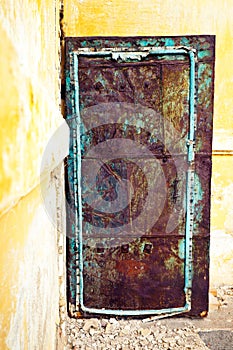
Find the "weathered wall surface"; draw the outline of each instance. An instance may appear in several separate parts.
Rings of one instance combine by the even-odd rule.
[[[212,287],[222,284],[233,284],[233,233],[231,196],[232,190],[233,156],[233,101],[232,97],[233,67],[230,63],[233,55],[233,28],[232,24],[233,8],[230,0],[217,1],[201,0],[194,2],[190,0],[179,0],[175,2],[171,0],[164,1],[156,0],[107,0],[76,0],[72,1],[64,0],[64,14],[63,27],[65,36],[100,36],[169,35],[216,34],[216,63],[215,86],[214,125],[213,160],[211,230],[211,283]]]
[[[64,157],[63,143],[56,142],[55,147],[51,147],[42,171],[42,184],[40,176],[40,170],[44,151],[49,140],[62,121],[59,109],[59,72],[60,68],[59,55],[59,0],[2,0],[0,6],[0,118],[1,122],[0,135],[0,298],[0,349],[35,349],[52,350],[55,346],[55,335],[56,325],[59,321],[58,302],[57,231],[55,219],[51,221],[51,212],[56,216],[58,205],[61,209],[62,202],[57,203],[56,177],[52,171]],[[212,285],[233,283],[233,246],[232,207],[231,203],[233,163],[233,104],[232,93],[233,67],[230,63],[233,52],[233,8],[230,0],[217,1],[201,0],[196,2],[180,0],[176,1],[175,7],[173,1],[147,0],[142,1],[136,0],[64,0],[64,11],[63,29],[66,36],[107,35],[167,35],[216,34],[217,43],[216,54],[214,141],[212,195],[212,233],[211,256],[211,277]],[[41,187],[45,198],[41,197]]]
[[[47,213],[56,213],[57,199],[55,178],[52,171],[61,160],[61,149],[52,149],[41,175],[43,182],[40,177],[40,171],[44,150],[52,134],[56,131],[62,120],[59,110],[60,93],[59,88],[59,0],[2,0],[0,6],[0,74],[1,78],[0,93],[0,209],[0,349],[29,350],[35,349],[50,350],[55,348],[56,325],[59,321],[58,275],[57,258],[57,233],[56,226]],[[42,187],[45,198],[41,197]]]

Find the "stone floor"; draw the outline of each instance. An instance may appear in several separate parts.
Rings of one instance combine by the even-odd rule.
[[[214,350],[233,350],[233,286],[231,287],[225,287],[219,288],[216,292],[214,297],[213,293],[210,299],[210,311],[208,317],[200,320],[193,320],[192,323],[197,329],[200,337],[208,347],[209,349]]]
[[[112,318],[108,319],[101,318],[99,319],[69,319],[67,323],[67,337],[68,341],[65,349],[84,350],[109,350],[113,349],[120,350],[135,350],[139,349],[148,350],[173,350],[178,349],[183,350],[187,349],[194,350],[233,350],[233,287],[222,287],[217,290],[212,292],[210,296],[210,310],[207,317],[200,319],[183,317],[175,318],[169,318],[158,320],[133,320]]]

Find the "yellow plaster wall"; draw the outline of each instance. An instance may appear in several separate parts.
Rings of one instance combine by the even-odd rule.
[[[190,0],[179,0],[175,2],[171,0],[162,1],[158,0],[113,0],[76,0],[72,1],[66,0],[65,3],[64,21],[63,21],[65,36],[123,36],[146,35],[172,35],[215,34],[217,37],[216,48],[217,58],[216,56],[215,99],[215,132],[219,129],[229,129],[233,130],[233,102],[232,95],[233,67],[230,63],[233,55],[233,8],[231,0],[198,0],[194,1]]]
[[[216,51],[215,84],[213,162],[212,192],[211,233],[212,237],[211,244],[211,285],[215,286],[224,283],[233,284],[233,234],[231,194],[233,178],[233,102],[232,94],[233,78],[233,67],[231,63],[233,55],[233,8],[231,0],[179,0],[175,1],[171,0],[123,0],[64,0],[64,14],[63,27],[65,36],[103,36],[178,35],[211,34],[216,35]],[[224,247],[231,242],[227,254]]]
[[[1,78],[0,91],[0,101],[1,105],[0,120],[1,125],[0,132],[0,147],[1,151],[0,160],[0,214],[8,209],[22,196],[29,192],[33,187],[39,183],[40,162],[46,143],[53,132],[60,123],[62,119],[59,113],[58,77],[59,73],[59,41],[58,37],[59,13],[58,1],[44,0],[18,0],[14,1],[2,0],[0,7],[0,32],[1,36],[0,47],[0,74]]]
[[[56,213],[56,196],[54,177],[49,174],[58,163],[57,155],[51,154],[46,168],[47,172],[40,178],[40,171],[44,152],[49,140],[62,122],[59,106],[60,100],[59,77],[60,72],[59,51],[59,18],[60,0],[1,0],[0,5],[0,125],[0,283],[0,349],[28,350],[35,349],[42,350],[55,348],[56,323],[58,323],[58,308],[57,238],[56,227],[46,211]],[[41,185],[45,190],[47,205],[41,195]]]
[[[9,349],[22,350],[41,349],[54,349],[56,336],[56,323],[59,324],[58,313],[58,274],[56,261],[57,239],[54,227],[46,212],[44,204],[41,199],[41,189],[38,185],[34,190],[4,215],[0,220],[1,231],[0,240],[1,253],[0,258],[0,348],[2,350]],[[48,185],[49,181],[48,178],[45,185],[52,195]]]

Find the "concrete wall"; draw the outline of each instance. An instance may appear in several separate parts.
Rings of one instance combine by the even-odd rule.
[[[59,110],[60,97],[59,80],[60,67],[59,56],[60,45],[59,36],[59,11],[60,5],[58,0],[2,0],[0,6],[0,75],[1,79],[0,90],[0,197],[0,349],[29,350],[51,350],[55,348],[56,334],[56,324],[59,324],[59,288],[58,269],[56,208],[61,206],[57,193],[57,177],[54,172],[61,174],[62,144],[56,149],[46,149],[49,140],[62,122],[62,117]],[[44,165],[41,172],[42,161],[46,158]]]
[[[63,28],[65,36],[98,36],[171,35],[216,34],[216,65],[215,88],[214,121],[213,164],[212,191],[211,234],[211,284],[212,288],[222,284],[233,284],[233,228],[231,196],[233,185],[232,181],[233,167],[233,104],[232,94],[233,76],[233,67],[231,60],[233,53],[233,28],[232,24],[233,12],[232,2],[228,0],[221,1],[217,0],[179,0],[175,2],[171,0],[162,1],[158,0],[101,0],[97,1],[93,0],[65,0],[64,5],[64,13]]]

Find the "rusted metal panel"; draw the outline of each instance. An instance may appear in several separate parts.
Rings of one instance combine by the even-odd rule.
[[[199,314],[208,309],[208,255],[212,127],[214,58],[214,37],[208,36],[191,37],[151,38],[68,38],[66,42],[66,107],[67,121],[71,128],[71,142],[67,176],[68,209],[68,276],[69,302],[75,311],[130,315],[155,314],[185,312],[191,310],[191,314]],[[195,139],[197,143],[195,157],[193,152]],[[192,233],[196,236],[192,245]],[[200,243],[205,239],[202,250]]]
[[[90,238],[84,241],[84,285],[87,287],[84,295],[84,304],[90,308],[103,308],[131,310],[166,308],[171,308],[175,306],[182,307],[185,302],[185,297],[183,288],[184,262],[184,238],[176,237],[173,236],[168,238],[156,237],[146,237],[128,240],[129,244],[125,242],[125,236],[122,245],[121,238],[113,243],[110,239],[95,239],[96,246],[93,246],[93,240]]]

